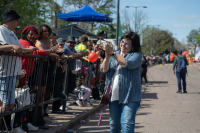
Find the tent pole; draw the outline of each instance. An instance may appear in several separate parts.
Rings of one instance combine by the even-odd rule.
[[[119,27],[119,2],[121,1],[118,0],[117,7],[117,21],[116,34],[116,44],[118,48],[118,41]]]
[[[71,36],[72,34],[72,24],[71,26]]]

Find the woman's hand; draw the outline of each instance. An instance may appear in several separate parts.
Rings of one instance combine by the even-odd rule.
[[[21,72],[21,76],[20,74],[19,79],[23,78],[26,74],[26,70],[24,68]]]
[[[106,43],[104,43],[104,48],[106,56],[107,54],[110,55],[113,53],[113,47],[111,42],[111,45],[109,45]]]

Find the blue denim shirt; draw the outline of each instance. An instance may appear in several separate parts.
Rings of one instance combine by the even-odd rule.
[[[140,68],[142,61],[142,54],[139,52],[130,52],[126,54],[125,55],[126,63],[125,67],[121,67],[123,66],[119,65],[119,103],[127,104],[128,103],[133,102],[137,102],[141,101],[141,77]],[[115,59],[111,57],[109,61],[109,70],[106,72],[104,72],[100,69],[103,74],[107,74],[107,77],[105,83],[106,87],[110,82],[111,79],[113,83],[113,79],[112,77],[115,69],[118,63]],[[121,51],[120,51],[115,52],[120,55]],[[112,89],[112,86],[111,87]]]

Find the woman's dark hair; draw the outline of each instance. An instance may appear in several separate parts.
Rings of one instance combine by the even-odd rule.
[[[145,62],[146,60],[146,56],[141,57],[144,58]]]
[[[38,36],[38,31],[36,30],[30,30],[27,32],[22,34],[22,39],[28,41],[27,37],[30,32],[31,31],[35,31]]]
[[[43,31],[43,27],[46,27],[47,28],[49,33],[49,38],[52,32],[52,29],[50,28],[51,27],[45,24],[43,24],[41,25],[37,28],[38,30],[38,35],[37,39],[40,40],[42,37]]]
[[[123,39],[127,39],[131,40],[132,44],[131,44],[133,48],[132,52],[141,52],[140,41],[139,35],[136,33],[131,31],[126,33],[121,37],[121,41]]]

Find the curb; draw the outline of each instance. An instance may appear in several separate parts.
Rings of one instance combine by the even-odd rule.
[[[100,110],[101,106],[102,105],[97,105],[97,107],[92,108],[92,109],[85,113],[72,120],[68,123],[60,128],[56,130],[51,132],[51,131],[49,132],[54,133],[64,133],[69,129],[80,123],[80,121],[87,118],[91,115],[95,113],[93,112]]]

